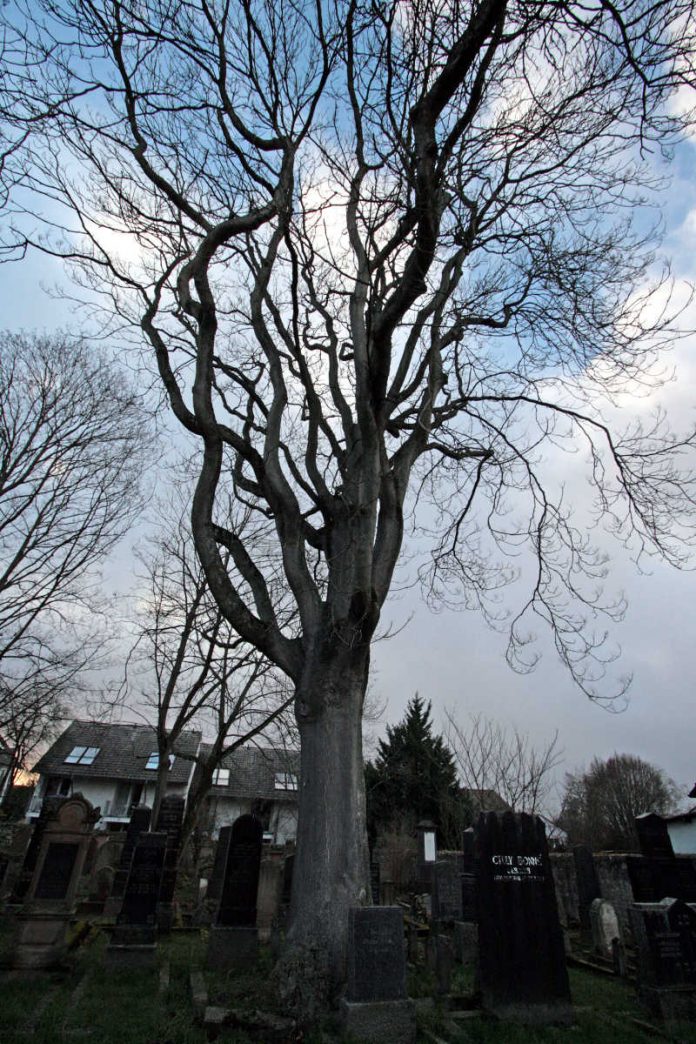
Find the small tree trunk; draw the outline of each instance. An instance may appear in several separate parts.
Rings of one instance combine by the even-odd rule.
[[[308,668],[304,678],[312,678],[312,692],[298,690],[297,715],[301,744],[301,773],[299,787],[299,818],[287,950],[279,969],[280,983],[286,1001],[302,1019],[310,1022],[328,1005],[345,980],[348,907],[369,903],[369,858],[367,841],[361,719],[370,650],[364,647],[337,655],[334,662],[313,674]]]

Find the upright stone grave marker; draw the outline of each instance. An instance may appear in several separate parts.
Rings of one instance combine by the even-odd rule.
[[[230,967],[246,964],[256,956],[258,945],[257,922],[257,897],[263,833],[262,822],[255,816],[250,814],[239,817],[232,826],[222,891],[216,921],[211,929],[207,954],[207,962],[210,967]]]
[[[119,865],[114,876],[114,881],[110,897],[106,901],[104,912],[106,917],[117,917],[121,909],[134,851],[139,837],[144,832],[149,830],[151,815],[151,809],[146,806],[137,806],[133,809],[126,833],[126,838],[121,853]]]
[[[107,961],[111,966],[126,967],[150,967],[154,965],[156,956],[156,939],[157,913],[166,848],[166,833],[140,833],[134,852],[122,904],[107,952]]]
[[[375,1044],[412,1044],[415,1040],[416,1031],[414,1003],[407,998],[403,916],[401,907],[352,907],[349,912],[348,957],[348,972],[346,993],[341,1003],[341,1015],[344,1032],[361,1041],[369,1041]]]
[[[169,932],[173,917],[173,902],[181,840],[181,834],[185,805],[185,799],[179,795],[166,795],[161,802],[156,827],[157,833],[165,833],[167,840],[157,916],[159,932]]]
[[[462,884],[462,921],[473,923],[477,918],[477,863],[475,833],[472,827],[464,831],[462,838],[463,861]]]
[[[100,812],[81,796],[77,794],[53,806],[53,814],[44,824],[35,868],[23,908],[18,919],[18,932],[14,961],[16,967],[38,969],[59,965],[66,953],[66,930],[74,910],[75,897],[94,823],[98,820]]]
[[[586,846],[577,845],[573,849],[573,854],[578,896],[578,909],[581,928],[585,931],[591,930],[590,909],[591,905],[594,900],[601,898],[601,890],[593,855],[590,849]]]
[[[31,884],[41,848],[43,834],[47,824],[55,815],[63,799],[59,797],[52,796],[44,798],[38,818],[34,822],[33,831],[25,853],[21,870],[15,881],[10,900],[10,904],[21,904],[24,900]]]
[[[635,823],[641,854],[650,858],[661,858],[674,859],[674,853],[666,822],[661,816],[655,813],[646,813],[635,817]]]
[[[480,982],[484,1007],[500,1017],[530,1024],[553,1022],[568,1023],[573,1020],[562,933],[558,915],[544,826],[538,817],[522,813],[485,812],[480,815],[477,827],[479,859],[478,913]]]
[[[665,898],[660,903],[634,904],[631,908],[632,925],[638,948],[638,994],[652,1016],[669,1020],[696,1020],[696,910],[680,900]]]
[[[615,940],[621,941],[621,934],[617,915],[614,907],[610,902],[600,899],[594,899],[591,905],[590,913],[592,936],[594,948],[601,956],[610,961],[613,957]]]
[[[460,865],[452,860],[439,860],[434,864],[432,874],[432,912],[433,920],[445,924],[451,924],[456,921],[462,921],[462,901],[463,897]]]
[[[232,825],[221,827],[216,845],[212,870],[206,892],[205,903],[207,910],[207,921],[215,921],[216,919],[224,882],[225,870],[227,863],[232,837]]]

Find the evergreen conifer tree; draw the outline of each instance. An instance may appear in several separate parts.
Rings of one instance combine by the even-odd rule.
[[[417,694],[408,703],[404,719],[394,726],[387,726],[387,739],[379,741],[375,762],[366,764],[366,775],[368,831],[372,842],[387,829],[413,830],[421,819],[431,820],[437,828],[439,846],[445,848],[460,846],[459,832],[467,818],[463,800],[460,794],[453,754],[441,736],[433,734],[431,715],[432,705]]]

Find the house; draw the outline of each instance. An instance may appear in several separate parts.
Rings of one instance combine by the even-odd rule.
[[[220,828],[231,823],[242,814],[253,812],[261,818],[264,826],[264,841],[275,844],[283,844],[296,838],[298,804],[297,797],[300,762],[299,751],[248,746],[238,748],[226,756],[214,775],[212,786],[207,799],[207,807],[201,819],[213,837],[217,837]]]
[[[102,808],[98,828],[117,830],[127,823],[135,804],[153,805],[158,762],[156,734],[153,727],[137,724],[110,724],[88,721],[73,721],[36,764],[34,770],[40,775],[28,813],[30,820],[38,816],[45,796],[66,796],[80,791],[94,806]],[[252,811],[262,819],[267,843],[282,844],[296,837],[299,752],[249,746],[239,748],[227,755],[213,777],[213,782],[199,821],[215,838],[222,826],[230,824],[241,815]],[[169,767],[167,793],[188,797],[196,767],[196,757],[209,754],[210,746],[201,742],[201,732],[191,731],[181,734]]]
[[[98,826],[103,829],[121,829],[129,820],[132,808],[138,804],[152,804],[155,790],[158,762],[156,732],[151,726],[136,724],[111,724],[89,721],[73,721],[36,764],[33,770],[41,775],[27,814],[30,819],[38,816],[45,796],[66,796],[79,792],[96,807],[101,807],[101,817]],[[166,792],[187,797],[201,741],[201,733],[197,731],[183,732],[170,759]]]
[[[675,855],[696,855],[696,806],[687,811],[663,817]]]

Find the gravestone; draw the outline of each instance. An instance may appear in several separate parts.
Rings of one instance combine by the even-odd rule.
[[[262,845],[263,827],[260,819],[252,814],[240,816],[232,825],[221,895],[216,920],[211,929],[206,961],[209,967],[232,967],[246,964],[256,956],[258,944],[256,921],[257,915],[257,897]]]
[[[18,917],[18,930],[14,960],[15,967],[37,969],[54,967],[61,963],[67,950],[66,931],[74,910],[76,891],[85,860],[94,823],[99,819],[100,809],[94,809],[80,793],[51,805],[52,813],[43,823],[40,846],[35,867],[22,910]]]
[[[667,897],[678,898],[685,902],[696,902],[696,867],[691,857],[651,857],[631,855],[626,857],[626,865],[634,901],[638,903],[658,902]]]
[[[664,898],[660,903],[633,904],[631,908],[632,925],[638,950],[638,992],[641,1000],[652,1015],[665,1020],[692,1020],[696,1018],[696,908],[676,899]]]
[[[166,795],[161,802],[156,825],[156,832],[166,834],[166,847],[157,915],[159,932],[169,932],[173,917],[173,901],[181,842],[181,832],[185,807],[185,799],[179,795]]]
[[[608,960],[612,960],[614,955],[614,940],[621,941],[621,934],[618,919],[615,908],[610,902],[598,898],[592,901],[590,911],[591,927],[593,944],[595,951]]]
[[[370,887],[372,904],[376,906],[380,905],[381,899],[381,884],[380,865],[377,859],[370,859]]]
[[[43,834],[47,824],[55,815],[63,799],[59,797],[44,797],[38,818],[34,822],[33,831],[25,853],[21,870],[15,881],[10,900],[10,904],[20,904],[24,901],[30,886],[41,848]]]
[[[151,809],[146,806],[136,806],[132,811],[130,820],[126,830],[126,837],[124,842],[118,867],[115,873],[111,894],[105,905],[104,914],[108,917],[117,917],[120,912],[136,844],[141,834],[149,830],[151,815]]]
[[[403,921],[403,913],[400,907],[352,907],[349,912],[347,983],[345,995],[341,1003],[341,1015],[343,1032],[358,1040],[374,1042],[378,1044],[411,1044],[415,1041],[416,1029],[414,1004],[406,996],[406,966]]]
[[[591,930],[590,907],[594,900],[601,898],[601,889],[593,854],[587,846],[578,845],[573,847],[573,854],[578,896],[578,911],[581,928],[586,931]]]
[[[134,851],[122,904],[107,952],[107,961],[111,966],[124,967],[151,967],[155,964],[156,948],[157,913],[166,849],[166,833],[140,833]]]
[[[641,854],[650,858],[666,858],[670,859],[674,858],[674,853],[666,822],[661,816],[655,813],[646,813],[635,818],[635,823]]]
[[[463,862],[463,871],[461,877],[462,901],[462,911],[461,920],[465,922],[474,923],[477,917],[477,865],[475,833],[472,827],[463,832],[462,840]]]
[[[457,862],[449,860],[440,860],[434,864],[432,874],[432,915],[434,921],[450,924],[456,921],[462,920],[463,897],[462,890],[461,872]]]
[[[478,817],[477,842],[479,858],[478,906],[480,983],[484,1008],[503,1018],[530,1024],[553,1022],[568,1023],[573,1020],[563,941],[543,821],[538,817],[522,813],[502,812],[484,812]]]
[[[225,873],[232,836],[232,825],[221,827],[216,845],[212,872],[208,884],[206,895],[206,903],[209,907],[213,919],[217,919],[217,912],[221,896]]]

